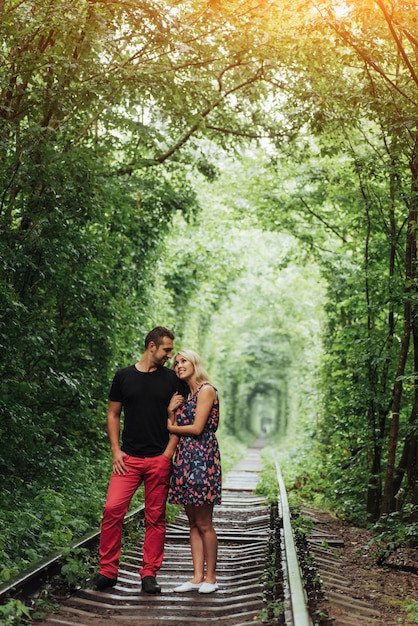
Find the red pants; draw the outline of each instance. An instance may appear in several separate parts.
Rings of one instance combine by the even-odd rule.
[[[104,508],[101,530],[99,551],[100,561],[100,573],[111,578],[117,578],[122,539],[122,530],[124,517],[128,510],[132,498],[139,486],[144,482],[145,526],[145,533],[143,547],[143,559],[140,577],[155,576],[162,564],[164,553],[164,547],[166,528],[166,502],[168,493],[171,470],[171,459],[163,455],[154,457],[144,458],[124,456],[124,462],[129,471],[124,475],[112,474],[109,484],[107,498]]]

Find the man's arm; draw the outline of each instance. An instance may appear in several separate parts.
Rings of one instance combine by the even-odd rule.
[[[169,458],[172,458],[175,452],[176,446],[177,446],[178,438],[176,435],[171,434],[170,437],[169,441],[166,448],[163,453],[163,454]]]
[[[120,445],[120,417],[122,409],[122,403],[109,400],[107,418],[107,428],[110,444],[113,460],[113,471],[118,474],[126,474],[128,471],[123,461],[126,453],[121,450]]]

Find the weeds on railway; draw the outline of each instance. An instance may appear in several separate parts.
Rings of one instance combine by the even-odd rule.
[[[276,470],[274,465],[269,463],[270,464],[264,464],[263,468],[260,474],[260,479],[255,490],[256,493],[265,497],[269,503],[269,504],[273,505],[277,503],[278,494],[279,490]]]
[[[368,542],[367,547],[379,565],[385,565],[390,558],[395,559],[399,567],[403,567],[403,562],[407,556],[407,551],[410,549],[416,550],[418,547],[418,528],[416,520],[418,513],[418,507],[411,504],[406,504],[401,511],[394,512],[383,516],[374,524],[370,528],[373,533],[372,539]],[[418,573],[418,567],[413,567],[414,572]]]
[[[265,624],[269,626],[281,626],[284,622],[284,613],[285,609],[284,596],[283,578],[280,534],[282,525],[282,521],[279,515],[277,502],[277,498],[275,503],[270,506],[270,526],[271,534],[269,539],[266,566],[260,581],[263,585],[265,606],[259,614],[259,619]]]
[[[278,599],[269,603],[266,608],[261,611],[259,615],[259,619],[265,624],[277,625],[283,623],[278,620],[283,616],[285,608],[283,600]]]
[[[79,456],[73,460],[64,464],[49,479],[47,485],[34,481],[22,485],[18,482],[14,491],[10,490],[5,497],[0,515],[0,582],[9,582],[20,572],[37,563],[50,554],[61,550],[93,529],[98,528],[105,495],[109,472],[108,461],[81,461]]]
[[[10,599],[0,607],[0,622],[1,626],[25,626],[42,621],[46,618],[47,613],[58,610],[55,602],[50,599],[48,589],[43,589],[42,595],[31,600],[29,605],[16,598]]]
[[[405,607],[407,613],[410,619],[418,623],[418,601],[414,601],[410,604],[407,604]]]
[[[84,548],[68,548],[63,550],[59,562],[61,566],[59,575],[53,577],[43,588],[40,596],[32,600],[30,607],[19,599],[11,599],[5,604],[0,607],[0,626],[21,626],[33,623],[44,619],[47,613],[56,609],[55,595],[60,594],[66,594],[79,587],[83,586],[92,573],[95,563],[90,551]]]
[[[312,519],[294,510],[292,514],[291,522],[294,533],[299,565],[303,576],[305,590],[307,597],[309,612],[313,620],[315,625],[325,624],[328,623],[328,615],[327,611],[321,609],[321,604],[324,599],[322,584],[314,557],[310,551],[308,539],[314,525]]]
[[[292,511],[291,524],[294,531],[298,535],[302,537],[307,537],[312,531],[314,524],[312,518],[303,515],[296,509],[292,507]]]
[[[22,624],[26,624],[32,619],[31,614],[31,609],[24,604],[21,600],[16,599],[12,599],[0,607],[0,614],[1,618],[0,623],[4,626],[19,626]]]
[[[56,579],[56,584],[61,586],[68,590],[72,590],[84,585],[85,581],[90,578],[96,565],[96,557],[92,555],[91,551],[85,548],[68,548],[63,550],[60,561],[61,565],[60,576]]]
[[[283,618],[285,609],[282,568],[281,568],[280,545],[277,546],[275,540],[273,540],[269,549],[269,554],[266,567],[261,581],[264,586],[264,597],[266,605],[260,613],[259,617],[267,626],[279,626],[284,624]]]

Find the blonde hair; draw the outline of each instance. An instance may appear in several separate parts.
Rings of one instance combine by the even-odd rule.
[[[177,352],[174,359],[172,369],[174,369],[176,358],[179,355],[183,357],[193,364],[197,383],[210,382],[209,376],[204,367],[200,356],[196,352],[192,350],[185,349]]]

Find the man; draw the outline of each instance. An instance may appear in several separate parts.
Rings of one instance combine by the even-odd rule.
[[[145,350],[138,363],[119,370],[115,374],[109,395],[107,426],[113,460],[113,471],[110,479],[106,503],[104,507],[99,548],[100,563],[99,572],[92,580],[90,586],[100,591],[116,585],[121,547],[123,521],[133,496],[141,484],[144,483],[145,533],[143,547],[143,559],[140,571],[142,590],[150,595],[162,591],[155,578],[163,560],[166,525],[166,502],[171,471],[171,461],[177,441],[176,437],[170,437],[167,428],[167,407],[174,393],[184,394],[184,386],[172,370],[163,366],[172,355],[174,335],[166,328],[159,326],[149,332],[145,340]],[[120,445],[120,417],[123,408],[124,422],[122,436],[122,445]]]

